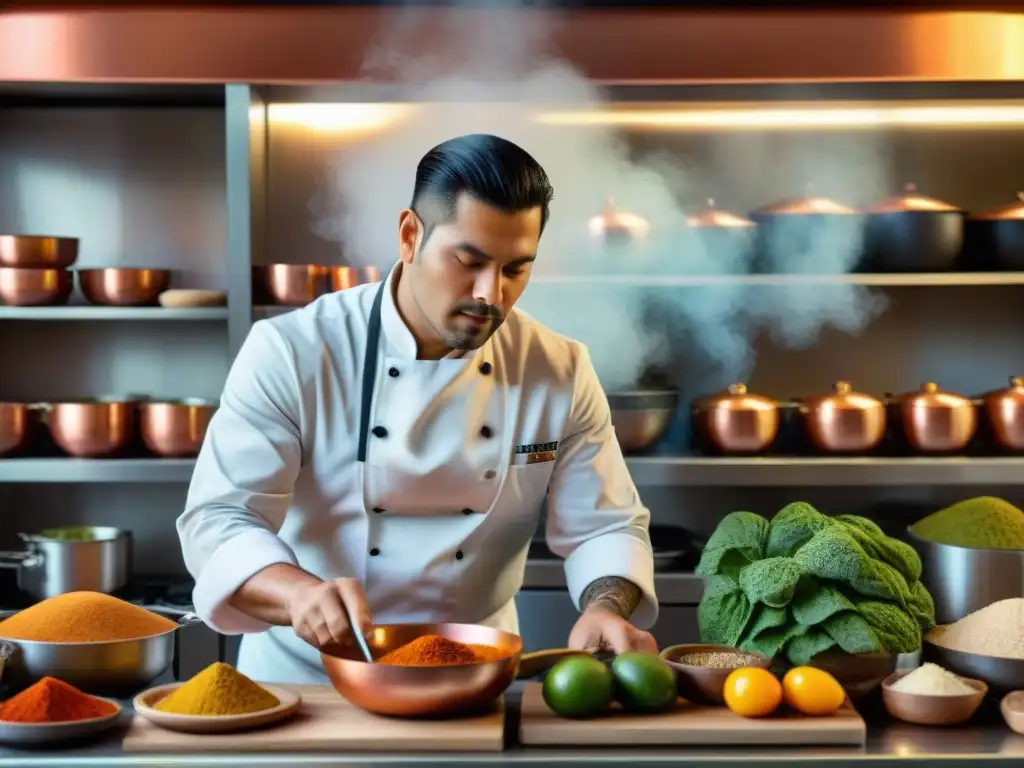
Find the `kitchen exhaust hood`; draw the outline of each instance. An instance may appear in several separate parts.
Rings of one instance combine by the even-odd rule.
[[[415,24],[416,34],[403,37],[404,52],[415,55],[417,49],[452,52],[454,58],[470,43],[472,25],[501,25],[504,14],[514,14],[548,28],[550,46],[594,80],[611,84],[855,82],[1003,82],[1024,80],[1024,14],[987,11],[875,9],[840,10],[788,9],[721,11],[671,8],[504,10],[434,8],[249,6],[149,8],[137,7],[38,10],[6,10],[0,17],[0,82],[208,83],[309,84],[367,80],[362,67],[368,53],[396,30]]]

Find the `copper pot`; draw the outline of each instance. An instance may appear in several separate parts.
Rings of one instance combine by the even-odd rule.
[[[41,405],[43,417],[57,446],[71,456],[82,458],[99,458],[112,456],[122,451],[129,445],[135,433],[137,401],[112,398],[99,398],[77,401],[68,401]]]
[[[974,436],[977,426],[977,411],[971,399],[955,393],[942,391],[935,382],[927,382],[917,391],[893,398],[892,404],[898,412],[904,438],[912,449],[926,453],[943,453],[963,450]]]
[[[982,413],[991,432],[993,439],[1000,448],[1011,451],[1024,451],[1024,377],[1010,377],[1008,387],[988,393],[981,398]]]
[[[275,304],[291,306],[305,306],[322,294],[325,288],[324,281],[328,274],[328,267],[316,265],[270,264],[265,269],[266,287],[271,299]]]
[[[78,269],[79,286],[86,300],[95,305],[108,306],[139,306],[156,304],[160,294],[167,289],[170,283],[170,271],[165,269],[133,268]]]
[[[1017,192],[1017,199],[1010,203],[969,216],[966,227],[967,253],[972,267],[980,269],[991,268],[1016,271],[1024,269],[1024,192]]]
[[[717,208],[713,199],[708,199],[706,209],[685,217],[685,224],[688,234],[705,253],[730,272],[735,272],[736,260],[746,261],[754,245],[754,237],[757,225],[751,220]]]
[[[48,306],[63,305],[68,301],[73,285],[73,277],[71,272],[65,269],[47,269],[0,267],[0,302],[12,306]]]
[[[367,283],[375,283],[381,281],[380,270],[375,267],[360,267],[336,266],[328,268],[330,291],[335,292]]]
[[[618,209],[615,204],[614,198],[607,198],[602,212],[590,219],[588,223],[588,230],[594,239],[611,244],[628,242],[646,237],[650,232],[650,224],[646,219],[634,213]]]
[[[148,450],[157,455],[168,458],[194,457],[199,453],[211,418],[217,407],[217,402],[194,399],[161,402],[149,401],[139,406],[142,439]]]
[[[699,442],[706,443],[716,450],[733,454],[748,454],[759,453],[770,446],[779,433],[780,417],[778,403],[770,398],[749,393],[744,384],[736,383],[729,386],[726,391],[695,400],[692,409],[692,425]]]
[[[30,428],[32,421],[31,405],[23,403],[9,403],[0,402],[0,457],[12,454],[24,447],[30,435]]]
[[[841,254],[849,249],[849,242],[858,242],[863,220],[861,213],[834,200],[813,194],[813,186],[809,186],[810,195],[785,200],[753,211],[749,217],[757,223],[759,270],[773,273],[845,273],[855,264],[835,263],[834,253]]]
[[[0,235],[0,266],[5,267],[34,268],[66,268],[74,264],[77,259],[80,241],[76,238],[18,235]]]
[[[885,272],[943,272],[952,269],[962,252],[964,240],[965,211],[942,201],[919,194],[913,183],[905,185],[903,194],[882,201],[867,211],[864,264],[867,269]]]
[[[840,381],[835,384],[833,394],[804,398],[799,401],[799,411],[805,434],[814,446],[824,451],[840,453],[869,451],[877,447],[884,437],[886,428],[886,409],[883,401],[866,394],[854,392],[848,382]]]

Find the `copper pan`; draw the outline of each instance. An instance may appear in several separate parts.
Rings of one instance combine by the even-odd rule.
[[[73,238],[20,235],[0,235],[0,266],[26,268],[67,268],[74,264],[77,259],[79,248],[79,239]]]
[[[994,441],[1000,448],[1010,451],[1024,451],[1024,377],[1010,377],[1008,387],[988,393],[980,399],[981,411]]]
[[[32,408],[29,404],[21,403],[0,402],[0,457],[12,454],[24,447],[28,440],[33,419]]]
[[[381,280],[380,270],[376,267],[360,267],[337,266],[329,268],[329,283],[331,292],[335,292],[367,283],[375,283]]]
[[[83,295],[92,304],[104,306],[140,306],[156,304],[160,294],[169,288],[171,275],[169,270],[163,269],[135,268],[78,269],[79,285]]]
[[[72,273],[65,269],[48,269],[0,267],[0,303],[12,306],[52,306],[65,304],[69,298],[73,285]]]
[[[912,392],[890,399],[890,406],[896,410],[905,440],[912,449],[925,453],[943,453],[961,451],[969,444],[977,429],[977,411],[974,403],[971,399],[958,394],[941,390],[935,382],[928,382],[923,384],[918,392]]]
[[[715,450],[733,454],[753,454],[761,452],[768,448],[778,435],[780,424],[779,403],[769,398],[748,392],[744,383],[734,383],[726,391],[696,399],[692,405],[692,425],[699,442],[708,444]]]
[[[328,267],[309,264],[304,265],[294,264],[269,264],[265,269],[266,288],[272,301],[276,304],[290,306],[305,306],[322,294],[325,287],[324,282],[328,274]]]
[[[522,654],[522,638],[514,634],[478,625],[443,623],[439,624],[399,624],[374,626],[366,640],[373,656],[377,658],[424,635],[433,634],[463,643],[488,645],[501,649],[503,656],[500,660],[470,665],[434,667],[405,667],[367,663],[356,645],[337,645],[324,649],[321,655],[322,664],[334,688],[349,701],[367,711],[382,715],[406,717],[436,717],[491,707],[517,677],[529,677],[551,666],[565,656],[585,653],[561,649]]]
[[[139,406],[141,437],[147,449],[156,455],[167,458],[182,458],[198,456],[211,418],[217,407],[217,402],[194,399],[183,399],[174,401],[148,401]]]
[[[885,436],[886,426],[886,410],[884,402],[871,396],[853,391],[849,382],[841,381],[834,384],[834,394],[804,398],[799,401],[799,411],[805,433],[812,444],[824,451],[837,453],[869,451],[877,447]]]
[[[112,456],[121,452],[130,444],[135,433],[137,401],[117,398],[99,398],[43,404],[37,406],[43,411],[43,420],[47,425],[54,441],[59,448],[71,456],[82,458],[98,458]]]

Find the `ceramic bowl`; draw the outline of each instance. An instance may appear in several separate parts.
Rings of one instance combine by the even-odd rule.
[[[770,669],[772,660],[763,655],[741,651],[734,648],[708,644],[681,644],[665,648],[659,655],[676,673],[678,690],[681,697],[695,703],[718,705],[724,704],[723,689],[729,674],[739,667],[751,667]],[[719,653],[743,658],[743,662],[734,667],[720,668],[702,666],[683,663],[679,660],[688,655],[697,653]]]
[[[891,687],[910,672],[903,671],[889,675],[882,683],[883,702],[887,711],[892,717],[905,722],[918,725],[941,726],[957,725],[967,722],[978,710],[989,690],[987,684],[980,680],[961,677],[962,681],[975,690],[971,693],[960,695],[932,695],[902,692]],[[1024,708],[1020,714],[1024,719]]]
[[[837,650],[830,650],[813,657],[808,665],[822,670],[832,675],[843,687],[852,702],[862,700],[877,690],[885,679],[895,671],[898,658],[898,654],[884,653],[850,654]]]
[[[1009,693],[1002,698],[1000,705],[1000,709],[1005,722],[1010,729],[1016,733],[1024,735],[1024,690],[1017,690]]]

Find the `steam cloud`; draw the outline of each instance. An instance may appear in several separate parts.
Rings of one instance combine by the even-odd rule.
[[[836,144],[835,137],[802,137],[798,152],[769,135],[702,137],[701,171],[683,167],[675,153],[648,151],[612,128],[543,125],[534,120],[540,104],[561,111],[605,107],[601,91],[567,63],[547,56],[546,33],[535,14],[502,15],[500,21],[485,25],[470,13],[443,37],[468,44],[469,54],[456,70],[435,56],[406,56],[428,21],[423,10],[409,9],[367,60],[367,69],[387,72],[407,85],[406,99],[419,103],[414,117],[386,130],[340,147],[326,187],[313,203],[314,232],[341,245],[345,263],[389,268],[395,259],[397,212],[408,204],[417,160],[432,146],[462,133],[496,133],[521,145],[545,167],[555,187],[555,199],[532,282],[518,305],[556,331],[584,342],[589,348],[603,386],[609,391],[634,387],[653,365],[685,393],[694,394],[750,377],[755,364],[754,339],[765,331],[783,346],[802,348],[813,344],[823,326],[857,334],[884,306],[884,299],[865,288],[851,285],[764,286],[736,284],[690,287],[587,282],[586,277],[620,274],[743,274],[751,269],[746,253],[709,253],[684,235],[683,216],[702,204],[710,189],[729,193],[729,209],[742,212],[779,198],[780,185],[799,195],[811,179],[823,195],[835,190],[828,183],[840,180],[844,200],[866,201],[884,196],[889,184],[874,148]],[[614,247],[592,241],[586,226],[610,194],[621,208],[639,213],[651,222],[652,236],[641,244]],[[812,264],[818,273],[844,273],[852,267],[862,244],[844,237],[842,242],[819,242],[792,256],[795,262]],[[578,275],[578,280],[543,285],[543,276]]]

